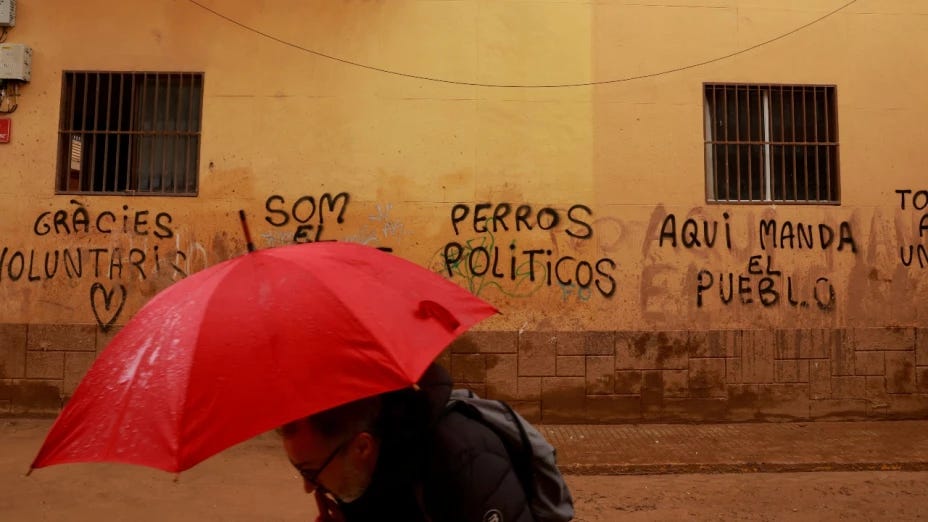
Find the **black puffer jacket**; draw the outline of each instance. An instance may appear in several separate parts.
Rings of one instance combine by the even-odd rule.
[[[371,484],[363,496],[353,503],[341,505],[348,521],[457,522],[532,522],[525,496],[503,443],[489,428],[455,411],[445,413],[445,407],[453,384],[447,371],[433,363],[419,381],[420,391],[404,390],[384,396],[384,413],[380,428],[382,444],[377,467]]]

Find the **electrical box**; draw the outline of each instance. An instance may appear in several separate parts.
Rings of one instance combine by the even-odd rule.
[[[9,80],[30,81],[31,73],[32,49],[24,44],[18,44],[6,43],[0,45],[0,80]]]
[[[16,10],[16,0],[0,0],[0,27],[11,27],[15,26]]]

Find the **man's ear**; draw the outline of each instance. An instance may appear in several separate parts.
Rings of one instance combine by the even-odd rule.
[[[368,462],[376,462],[379,449],[379,440],[371,434],[367,432],[362,432],[357,435],[354,445],[353,443],[353,451],[357,453],[357,456]]]

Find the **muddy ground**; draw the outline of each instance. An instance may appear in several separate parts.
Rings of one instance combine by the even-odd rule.
[[[268,434],[223,452],[175,478],[172,474],[135,466],[104,464],[69,464],[40,469],[26,477],[27,468],[51,423],[46,420],[0,419],[0,521],[63,521],[71,522],[125,520],[134,522],[163,521],[290,521],[313,520],[315,516],[312,499],[302,491],[301,483],[285,459],[275,434]],[[874,472],[852,472],[699,474],[630,476],[567,476],[576,501],[577,520],[590,522],[660,520],[742,520],[761,521],[784,520],[928,520],[928,472]]]

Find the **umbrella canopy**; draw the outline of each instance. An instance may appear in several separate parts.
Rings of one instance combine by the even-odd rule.
[[[358,244],[326,242],[295,245],[257,251],[220,263],[177,282],[155,296],[119,332],[94,363],[57,419],[31,467],[36,468],[58,463],[103,461],[139,464],[174,472],[181,471],[232,445],[287,422],[349,401],[413,385],[436,356],[458,335],[497,310],[441,276],[391,254]]]

